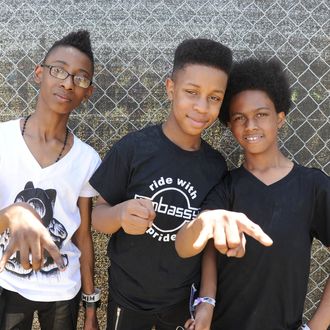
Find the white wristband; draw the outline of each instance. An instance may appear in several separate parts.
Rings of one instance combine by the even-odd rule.
[[[82,301],[89,303],[95,303],[99,301],[100,299],[100,290],[97,288],[96,287],[93,294],[86,295],[88,294],[82,293]]]
[[[303,324],[300,329],[303,330],[311,330],[307,324]]]
[[[199,297],[195,299],[193,305],[194,308],[198,306],[199,304],[204,303],[204,302],[212,305],[213,306],[215,306],[216,300],[214,298],[208,297]]]

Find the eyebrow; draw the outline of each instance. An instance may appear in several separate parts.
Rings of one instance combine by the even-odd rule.
[[[272,110],[268,107],[266,106],[262,106],[260,107],[259,107],[253,110],[253,112],[256,112],[260,110],[265,110],[270,111]],[[232,113],[230,112],[232,116],[235,115],[239,114],[240,115],[244,114],[243,112],[239,111]]]
[[[264,110],[272,110],[267,106],[261,106],[257,108],[253,111]]]
[[[60,60],[56,60],[52,63],[57,63],[65,65],[68,65],[68,63],[64,61]],[[84,69],[80,68],[79,67],[79,71],[82,71],[90,75],[91,73]]]
[[[197,88],[200,88],[200,86],[194,83],[192,83],[188,82],[187,85],[190,85]],[[226,92],[223,90],[213,90],[213,92],[220,93],[220,94],[224,94]]]

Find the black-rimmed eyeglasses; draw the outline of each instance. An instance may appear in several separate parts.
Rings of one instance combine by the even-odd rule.
[[[91,80],[83,76],[79,75],[74,75],[69,73],[61,67],[44,64],[41,64],[41,67],[45,67],[49,69],[49,71],[50,75],[56,78],[63,80],[65,80],[67,77],[72,76],[74,85],[75,85],[82,88],[87,88],[92,84]]]

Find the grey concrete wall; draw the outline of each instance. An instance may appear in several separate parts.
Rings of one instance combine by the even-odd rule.
[[[236,59],[251,56],[276,57],[281,60],[289,74],[292,86],[294,107],[281,134],[284,152],[296,161],[309,166],[315,166],[330,174],[330,151],[329,134],[330,130],[329,85],[330,52],[329,47],[329,0],[231,0],[133,1],[129,0],[115,1],[84,1],[80,0],[36,1],[0,0],[0,119],[5,120],[27,114],[33,110],[38,92],[31,75],[35,64],[41,60],[46,50],[54,41],[72,30],[86,28],[90,30],[96,59],[95,92],[91,100],[73,113],[71,117],[70,126],[77,135],[92,145],[103,155],[112,144],[127,132],[138,129],[151,122],[158,122],[165,118],[168,108],[164,90],[164,80],[169,73],[174,50],[178,43],[188,37],[205,37],[219,40],[232,48]],[[314,310],[326,277],[329,272],[329,253],[316,241],[312,261],[309,294],[306,303],[306,317]],[[240,160],[239,151],[228,132],[216,124],[204,134],[206,139],[227,157],[229,166],[236,166]],[[107,237],[95,233],[97,269],[96,276],[99,287],[106,288],[106,272],[107,260],[105,256]],[[101,329],[104,328],[104,307],[100,311]]]

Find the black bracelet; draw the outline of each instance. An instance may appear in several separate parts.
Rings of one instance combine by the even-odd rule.
[[[83,303],[83,307],[86,308],[93,308],[98,309],[96,308],[100,307],[100,300],[99,300],[95,302],[87,302],[83,300],[82,303]]]

